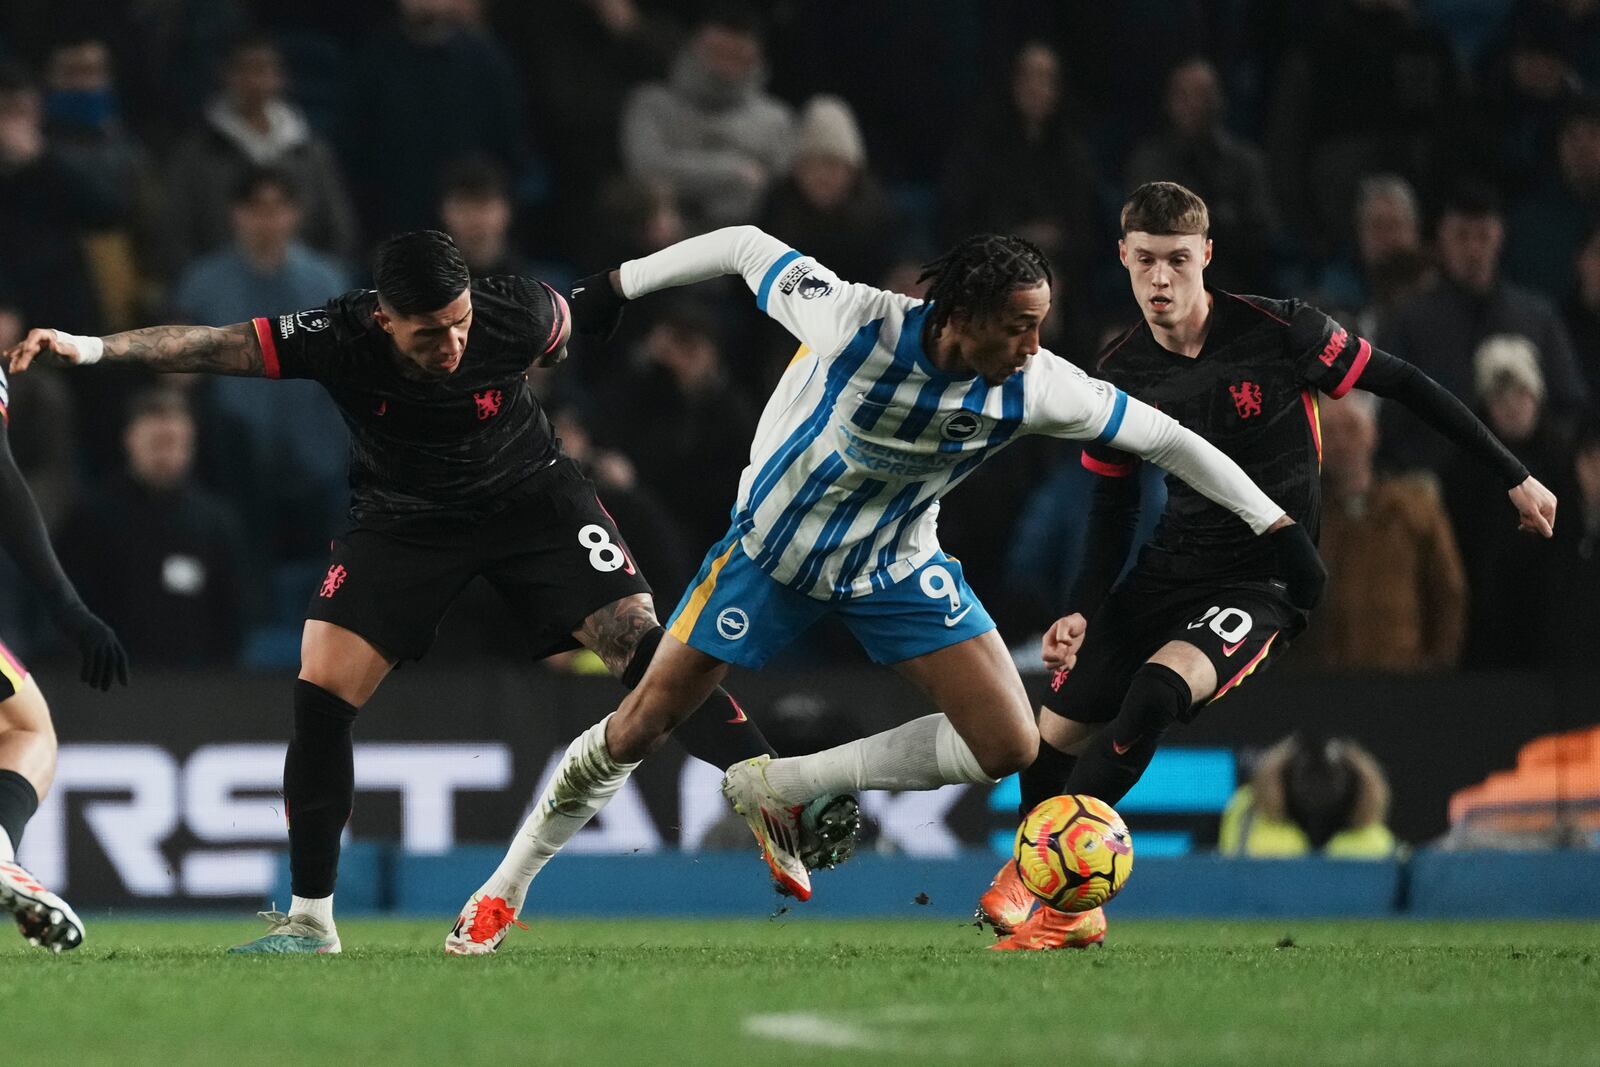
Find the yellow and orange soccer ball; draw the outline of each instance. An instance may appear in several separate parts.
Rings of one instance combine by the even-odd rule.
[[[1060,911],[1072,913],[1088,911],[1107,903],[1124,886],[1133,865],[1132,839],[1122,817],[1107,804],[1088,795],[1054,796],[1035,807],[1019,827],[1014,844],[1014,863],[1024,885],[1042,902]]]

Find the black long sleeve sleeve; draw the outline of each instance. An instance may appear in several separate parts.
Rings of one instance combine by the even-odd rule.
[[[1355,385],[1376,395],[1399,402],[1447,438],[1501,474],[1507,489],[1517,486],[1529,476],[1528,470],[1458,398],[1415,366],[1393,355],[1374,349],[1364,370]]]
[[[1135,473],[1127,476],[1095,478],[1090,512],[1085,533],[1083,553],[1066,608],[1090,618],[1099,608],[1122,571],[1133,543],[1139,517],[1140,484]]]
[[[50,610],[59,618],[81,607],[81,600],[58,561],[34,498],[12,454],[7,433],[0,426],[0,542],[11,554],[30,581],[45,595]]]

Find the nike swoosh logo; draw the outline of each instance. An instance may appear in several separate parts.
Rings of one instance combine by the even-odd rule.
[[[729,701],[735,712],[735,716],[725,721],[730,724],[739,724],[748,722],[747,716],[743,708],[730,696]]]
[[[1222,647],[1223,655],[1231,657],[1242,645],[1245,642],[1242,640],[1231,645],[1224,644]]]
[[[970,604],[959,613],[953,616],[948,616],[944,618],[944,624],[947,628],[955,626],[958,623],[972,610],[973,605]]]
[[[1114,752],[1118,755],[1125,755],[1131,749],[1132,744],[1125,746],[1113,739],[1112,744]]]

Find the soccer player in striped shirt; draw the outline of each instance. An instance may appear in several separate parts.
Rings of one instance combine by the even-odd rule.
[[[58,952],[80,946],[85,929],[72,908],[16,862],[15,850],[20,844],[23,830],[52,783],[56,769],[57,745],[48,705],[34,678],[4,644],[0,644],[0,910],[9,913],[28,942]],[[127,684],[127,656],[111,628],[86,608],[58,562],[33,496],[14,460],[9,443],[10,394],[4,363],[0,360],[0,542],[43,596],[62,630],[72,637],[82,656],[81,680],[104,691],[114,679]]]
[[[754,830],[779,888],[804,901],[811,886],[796,851],[797,812],[813,797],[840,788],[930,789],[951,783],[991,783],[1031,762],[1039,740],[1029,700],[995,624],[963,578],[961,565],[939,548],[935,522],[940,499],[992,455],[1024,433],[1106,442],[1164,466],[1272,544],[1286,580],[1300,588],[1320,586],[1324,574],[1308,537],[1223,454],[1166,416],[1039,347],[1039,330],[1052,301],[1050,271],[1039,249],[1015,236],[970,237],[929,267],[926,302],[848,281],[753,226],[703,234],[579,283],[572,298],[577,328],[604,331],[626,299],[731,273],[743,276],[759,307],[802,342],[760,418],[727,536],[711,548],[641,683],[613,714],[575,740],[501,866],[473,898],[521,899],[537,870],[616,792],[631,771],[716,686],[731,664],[755,668],[825,614],[840,615],[874,661],[889,664],[926,693],[938,711],[901,727],[815,755],[735,763],[724,779],[724,792]]]

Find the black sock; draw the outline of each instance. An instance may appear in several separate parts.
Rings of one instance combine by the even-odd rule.
[[[776,756],[776,752],[770,745],[757,725],[727,691],[718,687],[702,705],[674,730],[673,736],[690,755],[720,769],[763,754]],[[665,632],[664,628],[658,626],[642,636],[620,680],[630,691],[640,683]]]
[[[18,772],[7,769],[0,769],[0,831],[6,834],[15,850],[20,847],[24,827],[38,808],[39,798],[31,782]]]
[[[1180,674],[1161,664],[1146,663],[1135,673],[1118,716],[1093,738],[1068,779],[1065,791],[1072,794],[1087,794],[1114,806],[1133,788],[1150,762],[1167,728],[1188,710],[1192,697],[1188,684]]]
[[[1041,737],[1038,754],[1034,762],[1020,772],[1021,800],[1018,815],[1024,818],[1043,800],[1066,793],[1066,785],[1078,760],[1077,756],[1059,751]]]
[[[352,810],[354,791],[352,726],[358,709],[311,682],[297,679],[294,698],[294,732],[288,747],[284,775],[284,792],[289,828],[291,880],[293,895],[313,899],[332,895],[335,886],[340,846],[340,836]]]

